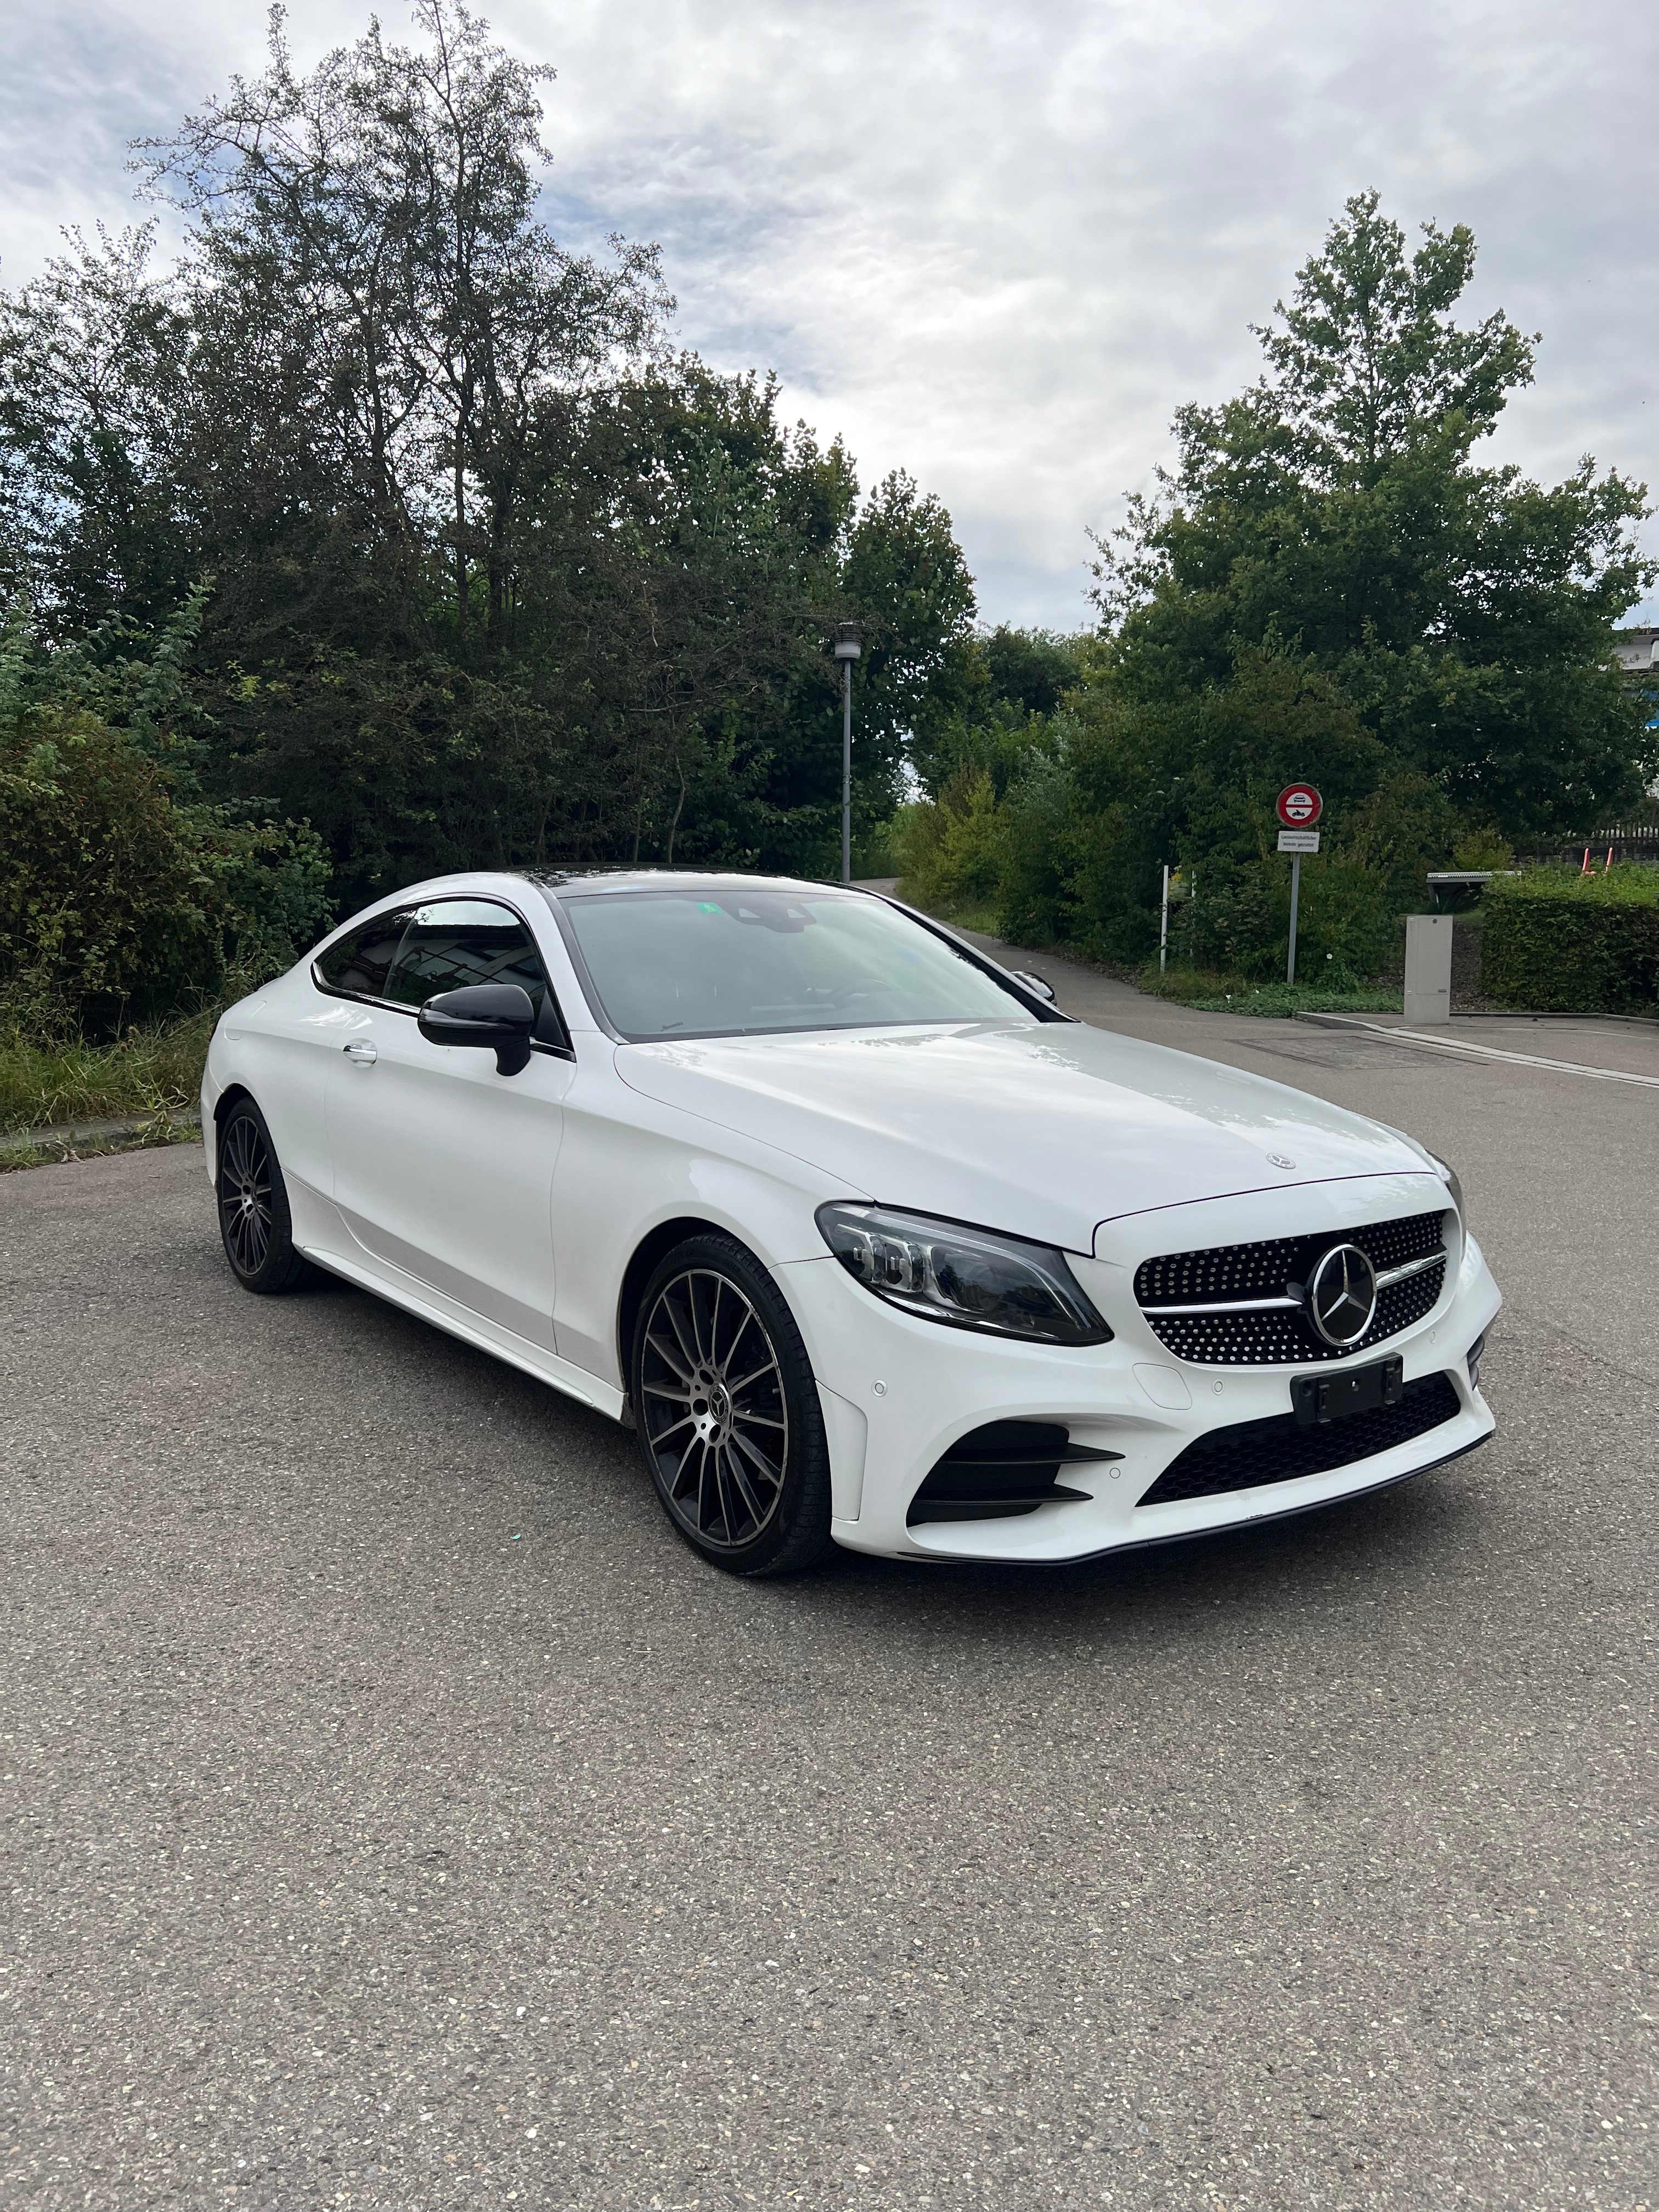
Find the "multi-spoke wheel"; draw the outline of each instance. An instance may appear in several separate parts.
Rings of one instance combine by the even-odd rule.
[[[248,1290],[265,1295],[298,1288],[316,1272],[293,1245],[287,1193],[267,1124],[251,1098],[237,1100],[222,1120],[218,1134],[216,1191],[219,1221],[226,1253],[238,1281]]]
[[[748,1574],[787,1572],[811,1564],[828,1550],[829,1469],[822,1416],[805,1351],[787,1306],[760,1263],[732,1240],[708,1235],[692,1239],[668,1255],[653,1275],[641,1302],[633,1358],[632,1392],[640,1437],[659,1496],[678,1529],[706,1559],[732,1571]]]

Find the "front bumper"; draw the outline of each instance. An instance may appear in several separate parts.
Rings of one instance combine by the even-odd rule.
[[[1074,1269],[1115,1334],[1109,1344],[1074,1349],[1026,1344],[938,1325],[900,1312],[867,1292],[830,1257],[782,1266],[776,1272],[801,1328],[823,1398],[834,1478],[836,1539],[850,1548],[898,1558],[1058,1563],[1284,1516],[1394,1482],[1474,1448],[1493,1431],[1493,1416],[1468,1376],[1467,1353],[1495,1317],[1502,1301],[1477,1243],[1462,1236],[1449,1252],[1446,1285],[1437,1304],[1417,1323],[1344,1360],[1320,1364],[1324,1376],[1398,1355],[1407,1382],[1445,1372],[1456,1395],[1457,1413],[1407,1443],[1332,1470],[1210,1496],[1141,1507],[1137,1502],[1190,1443],[1218,1429],[1290,1412],[1291,1380],[1315,1365],[1212,1368],[1180,1360],[1156,1339],[1127,1291],[1133,1269],[1127,1261],[1074,1260]],[[1117,1461],[1066,1467],[1064,1486],[1087,1496],[1006,1518],[906,1524],[915,1493],[948,1448],[987,1422],[1011,1419],[1064,1425],[1075,1443],[1122,1455]],[[1400,1205],[1370,1216],[1421,1209],[1421,1183]]]

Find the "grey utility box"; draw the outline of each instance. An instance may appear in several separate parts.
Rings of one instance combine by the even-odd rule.
[[[1443,1024],[1450,1021],[1451,960],[1455,917],[1449,915],[1407,915],[1403,1013],[1407,1024]]]

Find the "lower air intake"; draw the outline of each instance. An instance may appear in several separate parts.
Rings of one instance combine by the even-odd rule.
[[[1090,1493],[1062,1486],[1057,1480],[1061,1468],[1116,1460],[1122,1455],[1072,1443],[1067,1429],[1058,1424],[1003,1420],[986,1425],[956,1443],[934,1467],[916,1493],[907,1516],[907,1525],[1018,1516],[1030,1513],[1044,1504],[1085,1502]]]
[[[1184,1501],[1258,1487],[1338,1469],[1410,1442],[1457,1416],[1462,1404],[1449,1376],[1443,1373],[1406,1382],[1401,1403],[1346,1417],[1319,1427],[1304,1427],[1291,1413],[1221,1428],[1190,1443],[1139,1499],[1137,1507]]]

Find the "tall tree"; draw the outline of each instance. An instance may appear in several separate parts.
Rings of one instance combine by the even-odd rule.
[[[88,241],[76,231],[39,280],[0,303],[0,588],[35,598],[54,630],[90,630],[115,615],[142,623],[161,622],[182,597],[204,556],[177,465],[180,422],[190,409],[190,329],[167,283],[151,270],[154,223]]]
[[[408,586],[424,562],[443,574],[448,629],[456,649],[505,640],[513,611],[510,551],[528,458],[541,412],[651,346],[672,304],[660,286],[656,248],[615,242],[608,263],[562,248],[536,214],[541,174],[550,157],[540,137],[540,89],[553,70],[519,61],[489,41],[485,24],[451,0],[415,0],[426,45],[410,49],[387,42],[377,21],[354,46],[336,50],[307,76],[296,74],[285,41],[283,9],[271,8],[268,66],[145,149],[150,189],[173,198],[195,218],[191,282],[211,296],[221,329],[270,328],[272,309],[307,347],[306,386],[319,414],[311,424],[342,484],[350,486],[390,574]]]
[[[608,256],[570,253],[541,221],[541,98],[552,73],[507,55],[456,0],[417,0],[418,43],[398,46],[378,27],[301,72],[273,9],[267,66],[143,151],[149,187],[183,207],[190,228],[177,266],[154,270],[150,231],[79,251],[0,307],[0,547],[49,629],[160,620],[210,575],[195,663],[215,788],[310,817],[328,837],[344,898],[469,862],[678,857],[823,870],[833,854],[840,750],[827,634],[851,615],[868,630],[854,769],[861,815],[887,811],[897,789],[901,738],[971,614],[972,587],[942,507],[897,476],[861,503],[848,456],[779,421],[776,384],[670,353],[656,250],[614,241]]]
[[[1414,254],[1372,191],[1352,198],[1261,337],[1267,370],[1253,388],[1218,408],[1184,407],[1175,420],[1179,462],[1154,499],[1139,501],[1098,569],[1102,612],[1115,639],[1117,677],[1129,696],[1166,702],[1231,681],[1241,649],[1289,649],[1338,686],[1371,731],[1465,807],[1516,834],[1573,825],[1632,795],[1656,764],[1631,698],[1611,666],[1610,628],[1654,580],[1632,532],[1645,512],[1645,489],[1589,461],[1551,490],[1474,457],[1512,394],[1531,380],[1534,345],[1499,313],[1465,326],[1455,313],[1474,270],[1474,240],[1467,228],[1427,227]]]

